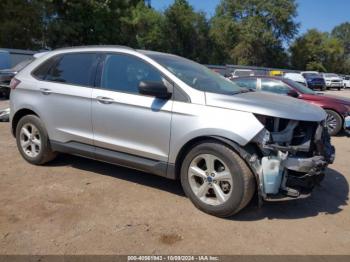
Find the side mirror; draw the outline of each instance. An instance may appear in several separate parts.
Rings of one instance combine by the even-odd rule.
[[[290,96],[295,98],[298,98],[299,96],[299,95],[296,91],[292,90],[291,90],[287,93],[289,97]]]
[[[141,81],[138,86],[140,94],[151,96],[162,99],[168,99],[171,97],[171,93],[169,92],[167,87],[162,83],[161,82],[149,81]]]

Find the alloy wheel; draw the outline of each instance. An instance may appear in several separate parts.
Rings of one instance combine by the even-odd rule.
[[[338,122],[337,124],[337,119],[331,114],[328,113],[327,115],[326,122],[327,128],[329,133],[331,133],[337,128]]]
[[[193,159],[189,167],[188,174],[189,183],[192,191],[200,200],[206,204],[213,205],[220,205],[226,202],[229,198],[232,192],[233,188],[233,182],[232,177],[230,171],[224,161],[218,157],[214,155],[210,154],[201,154]]]
[[[21,128],[20,133],[20,144],[24,153],[29,157],[33,158],[37,157],[40,153],[41,149],[41,137],[38,128],[36,127],[32,124],[26,124]]]

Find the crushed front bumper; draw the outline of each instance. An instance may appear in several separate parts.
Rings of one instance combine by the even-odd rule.
[[[330,141],[330,137],[324,123],[316,123],[312,126],[304,122],[305,128],[302,132],[296,132],[300,125],[298,121],[290,121],[281,131],[270,132],[265,129],[262,133],[257,136],[255,141],[257,142],[263,153],[261,160],[256,160],[252,165],[256,172],[259,182],[259,195],[263,200],[270,201],[282,200],[300,198],[308,196],[312,191],[314,187],[322,181],[326,167],[334,161],[335,155],[335,150]],[[305,134],[303,138],[297,144],[290,141],[295,141],[296,133],[299,138],[301,133]]]

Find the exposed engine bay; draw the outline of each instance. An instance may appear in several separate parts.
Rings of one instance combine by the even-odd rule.
[[[252,141],[257,147],[259,152],[250,155],[248,160],[253,170],[258,178],[259,194],[264,200],[288,199],[308,196],[311,192],[315,185],[321,182],[324,176],[324,171],[328,164],[333,163],[335,156],[335,150],[331,143],[324,121],[320,122],[304,121],[299,121],[259,115],[255,115],[258,119],[265,127]]]

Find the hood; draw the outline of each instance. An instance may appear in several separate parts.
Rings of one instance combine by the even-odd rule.
[[[308,100],[317,101],[324,101],[336,103],[348,105],[350,105],[350,99],[348,98],[344,98],[339,96],[333,95],[327,95],[323,93],[318,93],[314,95],[307,94],[303,94],[302,97]]]
[[[257,114],[275,117],[295,120],[304,121],[323,121],[326,117],[326,113],[322,108],[297,99],[286,96],[260,92],[250,92],[232,95],[225,95],[206,92],[206,101],[207,105],[212,106],[236,110],[254,113]]]

